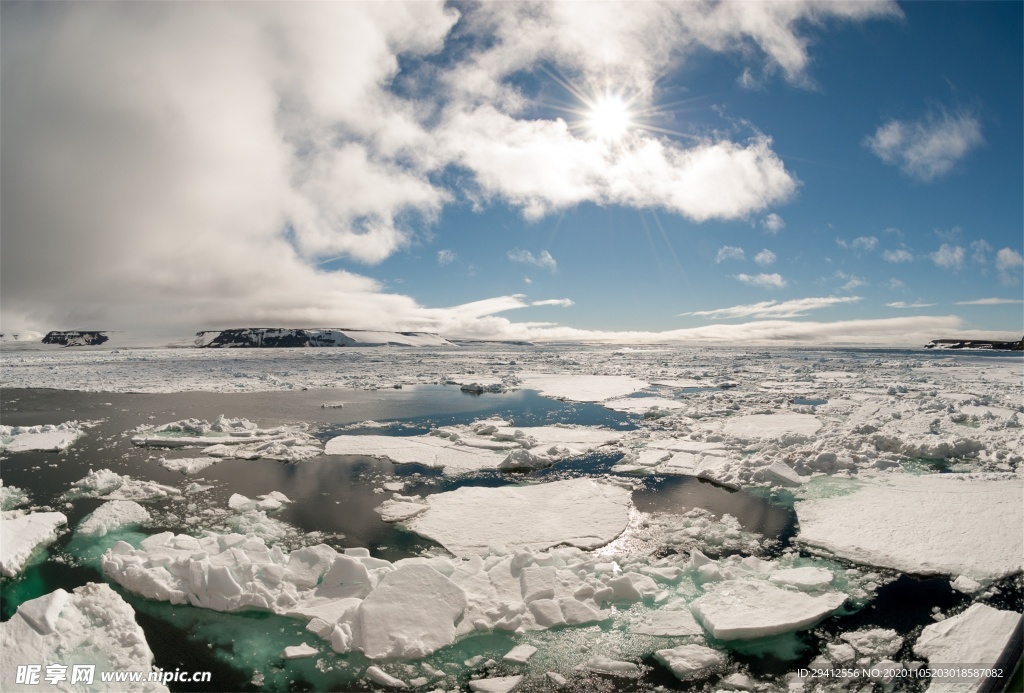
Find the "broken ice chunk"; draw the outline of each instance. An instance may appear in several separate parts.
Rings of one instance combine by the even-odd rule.
[[[514,689],[519,683],[523,677],[519,675],[514,676],[502,677],[475,680],[470,682],[470,690],[474,693],[508,693]]]
[[[401,680],[388,674],[377,666],[373,665],[366,669],[366,676],[376,683],[386,687],[403,689],[408,688],[408,684]]]
[[[730,580],[716,585],[709,591],[692,603],[691,607],[695,616],[714,637],[720,640],[750,640],[800,630],[811,626],[838,610],[845,601],[845,594],[831,592],[818,596],[782,589],[760,580]]]
[[[669,649],[657,650],[654,654],[655,659],[670,669],[677,678],[684,681],[704,678],[721,669],[726,663],[727,659],[724,654],[713,649],[699,645],[691,644]]]
[[[288,660],[306,658],[316,656],[319,652],[316,648],[309,646],[304,641],[301,645],[285,647],[281,655],[282,658]]]
[[[633,633],[646,635],[667,637],[698,636],[703,634],[703,630],[694,618],[690,611],[661,609],[650,613],[645,619],[645,623],[634,626],[630,629]]]
[[[586,668],[593,672],[623,677],[635,678],[640,676],[640,671],[638,665],[632,662],[611,659],[603,656],[595,656],[588,660],[586,664]]]
[[[462,589],[432,568],[424,565],[406,565],[388,573],[381,582],[358,607],[358,619],[360,634],[360,648],[369,659],[423,657],[453,642],[455,637],[455,624],[467,606],[466,595]]]
[[[1022,615],[1016,612],[999,610],[985,604],[975,603],[965,611],[938,623],[926,626],[913,647],[914,653],[927,659],[930,664],[941,665],[960,663],[979,669],[991,668],[997,664],[1005,647],[1013,635],[1021,627]],[[928,691],[956,693],[972,693],[978,690],[984,678],[977,678],[949,680],[933,679]]]
[[[519,644],[511,650],[503,657],[503,661],[507,663],[520,664],[525,664],[539,650],[535,647],[527,644]]]
[[[125,526],[141,524],[150,521],[150,514],[144,507],[133,501],[113,500],[102,504],[79,524],[76,531],[78,535],[102,537],[115,529]]]
[[[807,567],[784,569],[773,572],[769,577],[770,581],[786,586],[794,587],[803,591],[818,591],[828,588],[831,584],[834,577],[832,572],[826,569],[807,566]]]

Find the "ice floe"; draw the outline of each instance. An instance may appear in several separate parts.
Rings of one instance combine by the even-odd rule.
[[[846,595],[839,592],[829,592],[816,597],[800,592],[782,589],[764,581],[752,580],[730,580],[713,587],[710,591],[693,602],[692,609],[696,617],[715,638],[722,640],[746,640],[769,637],[810,627],[837,611],[846,600]]]
[[[448,474],[464,474],[487,469],[524,470],[544,468],[564,459],[589,453],[601,447],[618,442],[623,436],[623,432],[587,427],[558,426],[515,427],[505,421],[493,419],[476,422],[469,426],[455,426],[433,429],[429,435],[409,437],[346,435],[331,438],[324,447],[327,455],[356,455],[387,459],[396,464],[417,464],[442,469]]]
[[[0,451],[17,452],[34,450],[39,451],[53,451],[57,452],[65,450],[76,440],[84,434],[83,425],[75,420],[55,425],[51,424],[31,426],[14,426],[0,425]]]
[[[172,448],[201,447],[204,455],[211,457],[233,457],[245,459],[267,458],[293,462],[313,458],[323,453],[320,443],[298,426],[282,426],[264,429],[244,418],[231,419],[221,415],[213,422],[196,419],[187,419],[157,426],[141,426],[131,440],[133,444],[140,446]]]
[[[583,402],[599,402],[631,394],[647,387],[649,383],[630,376],[606,375],[520,373],[519,377],[523,387],[536,390],[542,395],[554,398]]]
[[[76,533],[83,536],[90,536],[101,537],[114,530],[122,527],[142,524],[150,521],[151,517],[149,512],[142,506],[136,502],[128,500],[111,500],[103,504],[81,521],[76,529]]]
[[[679,679],[684,681],[705,678],[725,667],[727,658],[723,653],[705,646],[691,644],[668,649],[659,650],[654,653],[655,659],[666,666]]]
[[[1006,645],[1021,626],[1022,616],[1018,612],[999,610],[984,604],[976,603],[960,614],[925,627],[912,648],[915,654],[928,660],[930,667],[941,667],[946,666],[959,668],[990,669],[997,665]],[[934,677],[928,691],[970,692],[977,691],[984,680],[984,676],[967,676],[945,680]]]
[[[2,480],[0,480],[0,511],[11,510],[28,502],[28,495],[26,491],[18,487],[10,486],[4,486]]]
[[[143,501],[180,495],[180,491],[174,487],[146,480],[134,479],[127,475],[120,475],[108,469],[91,470],[87,476],[73,483],[71,489],[64,495],[68,498],[98,497],[107,500]]]
[[[177,471],[187,475],[193,475],[220,461],[217,457],[199,457],[197,458],[182,458],[170,459],[164,458],[159,461],[159,465],[170,471]]]
[[[9,577],[18,575],[36,552],[56,539],[56,530],[67,523],[67,517],[61,512],[44,512],[26,513],[15,510],[0,512],[0,574]]]
[[[459,557],[487,553],[491,547],[521,548],[535,550],[564,544],[588,549],[607,544],[625,529],[631,505],[631,492],[621,487],[584,478],[526,486],[505,486],[497,488],[465,487],[452,491],[428,496],[423,500],[426,510],[406,521],[406,526],[418,534],[436,541]]]
[[[133,608],[106,584],[89,583],[70,592],[60,589],[20,605],[16,614],[8,621],[0,625],[0,648],[3,652],[0,685],[4,690],[86,690],[80,685],[70,685],[70,668],[65,669],[66,678],[52,683],[41,677],[38,684],[26,688],[15,684],[17,664],[45,663],[90,664],[95,666],[93,684],[88,690],[165,692],[169,689],[161,683],[145,681],[145,676],[154,663],[154,656],[135,617]],[[140,682],[101,682],[101,672],[143,672],[144,680]]]
[[[851,485],[848,494],[798,500],[795,506],[801,528],[796,540],[805,546],[859,563],[890,568],[914,574],[964,575],[975,580],[990,581],[1021,571],[1024,563],[1024,487],[1018,478],[964,478],[963,474],[925,475],[894,474],[882,479]]]

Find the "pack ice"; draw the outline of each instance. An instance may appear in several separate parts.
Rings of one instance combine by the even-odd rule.
[[[119,671],[149,672],[155,660],[143,632],[136,622],[134,609],[106,584],[88,583],[70,593],[61,589],[21,604],[13,618],[0,625],[0,688],[7,690],[72,691],[84,690],[81,683],[70,684],[70,666],[66,680],[51,685],[42,675],[39,683],[26,688],[15,685],[16,665],[36,663],[96,664],[93,690],[130,691],[157,693],[169,691],[165,685],[153,682],[100,683],[100,672]]]
[[[141,426],[131,440],[133,444],[140,446],[172,448],[201,447],[206,457],[233,457],[245,459],[267,458],[288,461],[300,461],[321,455],[322,450],[318,441],[297,426],[282,426],[264,429],[244,418],[231,419],[221,415],[212,423],[205,420],[187,419],[156,426]],[[182,465],[182,471],[197,471],[197,462],[190,465]]]

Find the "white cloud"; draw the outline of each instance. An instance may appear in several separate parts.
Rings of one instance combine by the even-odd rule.
[[[776,254],[767,249],[763,249],[754,257],[754,261],[759,265],[764,266],[768,266],[774,263],[777,258]]]
[[[841,271],[835,273],[835,278],[845,281],[844,285],[839,288],[843,291],[849,291],[864,286],[868,285],[868,282],[861,277]]]
[[[531,302],[530,306],[549,306],[570,307],[576,304],[575,302],[567,298],[561,299],[551,299],[539,300]]]
[[[879,127],[875,134],[866,138],[864,144],[885,163],[898,166],[904,174],[921,181],[928,182],[948,173],[958,162],[983,142],[980,123],[976,117],[967,113],[951,114],[944,112],[913,122],[890,120]]]
[[[749,218],[793,197],[799,184],[765,137],[664,141],[644,131],[619,146],[580,137],[563,120],[531,120],[521,116],[531,99],[516,76],[546,65],[586,85],[598,77],[615,78],[646,102],[659,78],[699,51],[735,54],[762,74],[780,73],[794,84],[807,83],[812,34],[827,22],[900,16],[896,3],[479,3],[452,7],[436,0],[411,3],[102,3],[4,4],[1,27],[3,59],[3,314],[27,316],[41,326],[168,327],[204,328],[258,324],[306,324],[501,333],[504,319],[463,307],[428,309],[364,276],[322,269],[327,259],[345,258],[373,264],[408,246],[454,201],[506,200],[532,218],[585,202],[665,210],[696,221]],[[543,252],[532,264],[554,270],[555,259]],[[502,296],[499,306],[523,301]],[[443,52],[457,41],[459,53]]]
[[[1024,267],[1024,258],[1019,252],[1008,247],[999,250],[996,256],[995,264],[1001,282],[1006,285],[1010,285],[1015,284],[1020,281],[1021,274]]]
[[[884,260],[890,263],[901,263],[913,261],[913,256],[909,251],[904,248],[893,250],[885,250],[882,255]]]
[[[729,246],[728,245],[720,248],[717,252],[715,260],[716,263],[720,263],[727,260],[745,260],[745,255],[744,251],[741,247]]]
[[[886,303],[887,307],[897,309],[911,309],[931,307],[937,304],[931,303],[926,303],[920,302],[910,303],[902,301]]]
[[[779,274],[775,273],[771,274],[767,274],[763,273],[755,275],[750,275],[742,273],[735,276],[735,278],[744,283],[762,288],[784,288],[787,284],[786,280]]]
[[[936,265],[945,269],[951,269],[958,272],[963,266],[966,252],[963,247],[946,244],[942,244],[938,250],[929,256]]]
[[[992,252],[993,248],[987,241],[981,239],[970,242],[970,246],[972,253],[971,259],[974,263],[980,265],[985,265],[988,261],[988,255]]]
[[[853,249],[868,252],[874,251],[878,246],[878,238],[873,236],[862,236],[856,238],[851,242],[851,246]]]
[[[895,291],[900,290],[906,290],[906,285],[903,281],[896,278],[890,278],[886,284],[890,289]]]
[[[437,252],[437,264],[444,266],[452,263],[457,259],[457,255],[452,249],[442,249]]]
[[[554,272],[557,270],[557,262],[547,250],[543,250],[536,256],[528,250],[517,250],[508,251],[507,258],[512,261],[531,265]]]
[[[770,213],[761,220],[761,225],[772,235],[777,235],[778,232],[786,226],[785,222],[782,217],[775,213]]]
[[[982,306],[1003,305],[1020,304],[1024,303],[1024,300],[1018,299],[994,298],[985,298],[967,301],[959,301],[954,304],[957,305],[971,305]]]
[[[811,311],[829,307],[839,304],[859,302],[862,298],[854,296],[848,297],[815,297],[778,302],[773,300],[751,304],[734,306],[726,308],[703,311],[695,311],[683,313],[676,317],[687,316],[716,318],[739,318],[743,317],[766,318],[789,318],[802,317]]]

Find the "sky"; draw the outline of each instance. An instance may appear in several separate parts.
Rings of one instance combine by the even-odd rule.
[[[419,330],[462,338],[647,342],[917,344],[944,337],[1019,338],[1024,330],[1024,2],[596,2],[40,3],[3,1],[0,5],[0,321],[2,330],[101,329],[156,336],[246,326]]]

